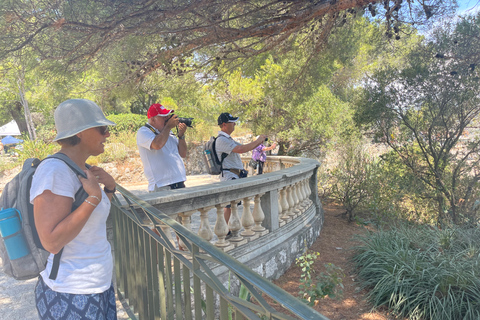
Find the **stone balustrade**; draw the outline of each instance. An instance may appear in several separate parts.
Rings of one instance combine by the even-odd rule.
[[[265,175],[252,175],[247,178],[152,193],[135,194],[119,186],[113,202],[114,240],[118,292],[141,318],[185,318],[191,318],[193,312],[198,319],[205,317],[209,319],[227,319],[230,310],[236,310],[235,317],[242,318],[246,315],[253,315],[247,318],[272,317],[273,311],[278,319],[290,318],[276,307],[283,306],[290,312],[304,319],[327,319],[289,296],[266,280],[279,278],[318,237],[323,225],[323,213],[317,190],[317,170],[320,164],[312,159],[286,157],[267,157]],[[256,297],[254,302],[239,299],[242,285]],[[231,205],[231,215],[227,225],[224,216],[225,205]],[[272,304],[263,299],[264,295],[270,297]],[[242,160],[245,168],[250,158],[246,158]],[[232,236],[225,238],[230,229]]]
[[[194,187],[146,194],[140,197],[162,212],[175,218],[184,225],[187,229],[191,230],[207,241],[211,241],[220,249],[228,251],[265,236],[269,233],[284,227],[305,213],[321,214],[321,206],[317,193],[317,181],[316,174],[319,163],[312,159],[276,156],[267,158],[264,175],[254,175],[247,178],[198,186]],[[227,226],[223,213],[223,209],[227,204],[231,205],[231,216]],[[192,217],[200,222],[197,230],[193,230]],[[250,158],[241,159],[247,169]],[[185,245],[178,240],[179,249],[187,250]],[[225,239],[229,230],[233,233],[231,238]],[[175,242],[173,235],[171,241]],[[167,227],[163,226],[165,232]]]

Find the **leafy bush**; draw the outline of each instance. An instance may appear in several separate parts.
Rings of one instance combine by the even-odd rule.
[[[18,154],[17,163],[19,164],[23,163],[26,159],[30,158],[34,158],[43,159],[49,155],[52,155],[60,150],[60,146],[56,143],[46,142],[40,139],[32,140],[25,138],[22,144],[23,149],[15,149]]]
[[[14,168],[23,164],[24,161],[29,158],[36,158],[43,159],[49,155],[53,154],[59,151],[60,147],[57,143],[47,142],[41,139],[31,140],[26,136],[22,136],[23,143],[16,146],[15,149],[12,149],[12,153],[16,154],[19,156],[11,157],[0,157],[0,172]]]
[[[123,144],[128,152],[134,152],[137,150],[136,137],[136,132],[126,131],[121,131],[123,132],[118,132],[118,133],[107,138],[107,145],[111,143],[119,143]]]
[[[340,152],[337,167],[332,170],[333,185],[332,190],[332,195],[333,199],[342,203],[346,210],[346,214],[351,222],[354,218],[358,207],[365,204],[369,197],[368,186],[375,183],[372,179],[372,168],[375,164],[371,156],[365,151],[364,146],[358,143],[346,143],[343,147],[339,148]]]
[[[136,133],[128,131],[124,131],[116,133],[109,136],[105,144],[105,152],[97,156],[91,157],[86,162],[91,165],[98,165],[99,163],[114,162],[122,161],[126,159],[137,151],[136,138]]]
[[[319,171],[319,179],[323,195],[342,204],[346,210],[345,214],[351,220],[357,220],[356,216],[360,211],[369,217],[373,222],[379,225],[392,223],[397,220],[407,220],[435,225],[437,219],[438,211],[434,199],[426,196],[424,183],[417,178],[401,161],[396,153],[392,152],[384,153],[378,156],[376,151],[371,151],[371,145],[353,141],[347,141],[336,147],[335,166],[324,171]]]
[[[480,232],[479,228],[464,229],[456,228],[443,230],[427,226],[407,225],[402,225],[387,231],[372,232],[360,237],[362,244],[355,249],[353,260],[363,287],[370,289],[368,296],[375,307],[386,306],[397,315],[411,319],[441,320],[472,319],[480,319],[480,280],[478,276],[480,272]]]
[[[37,138],[46,141],[51,141],[55,138],[57,133],[54,124],[46,124],[44,125],[38,126],[36,129]]]
[[[306,302],[310,306],[315,305],[316,301],[325,297],[328,296],[332,298],[336,297],[342,294],[343,285],[342,280],[344,276],[342,269],[330,263],[325,264],[326,272],[323,272],[314,279],[311,277],[314,272],[313,265],[319,254],[318,252],[310,252],[307,250],[303,255],[296,259],[296,265],[300,267],[302,271],[299,288],[300,289],[299,294],[302,300]]]
[[[122,161],[128,158],[128,151],[124,144],[120,143],[109,143],[105,145],[105,151],[101,154],[97,156],[98,159],[100,163],[105,163],[109,162]]]
[[[384,216],[388,215],[391,217],[395,216],[400,220],[406,220],[434,225],[436,223],[438,212],[436,202],[430,197],[426,196],[424,183],[407,167],[404,165],[396,152],[391,151],[382,155],[376,178],[377,185],[372,187],[371,191],[372,197],[370,203],[370,208],[378,216]]]
[[[116,134],[120,132],[135,132],[142,126],[147,122],[147,116],[143,115],[128,113],[130,114],[107,115],[107,119],[116,123],[116,126],[112,126],[109,128],[111,133]]]

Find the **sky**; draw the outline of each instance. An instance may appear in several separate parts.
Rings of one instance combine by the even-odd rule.
[[[466,13],[471,13],[479,11],[480,7],[480,5],[479,0],[457,0],[459,7],[457,11],[457,13],[461,14]]]

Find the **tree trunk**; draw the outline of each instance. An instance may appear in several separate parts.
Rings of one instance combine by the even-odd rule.
[[[21,100],[21,104],[23,107],[25,119],[25,121],[27,128],[30,140],[36,140],[36,133],[34,125],[31,116],[30,110],[28,104],[28,102],[25,97],[24,80],[24,75],[19,78],[18,86],[19,90],[19,95]]]
[[[22,104],[18,101],[15,102],[7,105],[6,106],[8,112],[16,122],[18,126],[21,133],[25,133],[28,132],[28,128],[25,119],[23,112]]]
[[[442,228],[444,227],[446,222],[447,218],[445,214],[445,201],[444,197],[440,195],[440,196],[437,197],[438,209],[438,214],[437,225]]]
[[[285,155],[286,151],[286,146],[285,142],[279,141],[278,142],[279,147],[278,154],[279,156],[284,155]]]

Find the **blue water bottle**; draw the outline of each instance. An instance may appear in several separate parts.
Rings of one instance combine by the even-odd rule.
[[[21,258],[29,254],[29,249],[22,231],[22,224],[20,212],[14,208],[9,208],[0,211],[0,235],[3,239],[10,260],[13,260]]]

